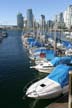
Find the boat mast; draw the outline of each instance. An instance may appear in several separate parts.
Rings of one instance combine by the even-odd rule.
[[[56,38],[56,34],[57,28],[57,24],[55,22],[54,29],[54,57],[56,54],[56,45],[57,47]]]

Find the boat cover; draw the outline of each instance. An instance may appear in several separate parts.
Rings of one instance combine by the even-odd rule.
[[[68,49],[72,48],[72,44],[70,44],[67,46],[67,50]]]
[[[53,65],[54,66],[58,65],[59,64],[70,64],[70,63],[72,59],[72,57],[66,56],[62,57],[55,57],[55,58],[51,60],[51,62]]]
[[[47,50],[46,53],[46,58],[47,60],[51,60],[55,57],[54,50]]]
[[[52,54],[54,53],[54,50],[46,49],[38,49],[33,52],[35,53],[40,52],[41,53]]]
[[[33,43],[35,40],[35,38],[31,37],[30,36],[27,40],[27,41],[30,45],[32,41]]]
[[[62,41],[62,43],[65,47],[72,46],[71,42],[67,41]]]
[[[34,53],[39,52],[47,50],[46,49],[42,47],[43,48],[39,48],[32,51]]]
[[[36,40],[32,42],[31,42],[30,46],[33,47],[35,46],[40,47],[44,46],[44,44]]]
[[[54,69],[48,76],[48,79],[49,77],[52,81],[53,80],[61,85],[61,87],[63,87],[67,85],[68,85],[69,81],[69,70],[72,70],[72,66],[68,66],[63,64],[61,64],[56,67]]]

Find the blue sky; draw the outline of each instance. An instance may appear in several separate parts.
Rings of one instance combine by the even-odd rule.
[[[40,15],[43,14],[46,16],[46,20],[51,19],[57,14],[60,12],[63,12],[68,6],[72,4],[72,0],[0,0],[0,25],[3,24],[1,25],[5,24],[10,25],[15,25],[16,23],[16,16],[18,12],[21,12],[25,18],[26,16],[26,10],[30,8],[34,9],[33,10],[33,13],[36,19],[38,20],[40,19]]]

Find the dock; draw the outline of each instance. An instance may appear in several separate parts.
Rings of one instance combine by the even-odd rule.
[[[63,96],[59,99],[56,101],[52,103],[46,107],[44,108],[68,108],[68,95],[64,95],[66,96]]]
[[[69,93],[67,95],[63,96],[59,99],[56,101],[52,103],[46,107],[44,108],[72,108],[72,71],[70,71],[69,74]]]

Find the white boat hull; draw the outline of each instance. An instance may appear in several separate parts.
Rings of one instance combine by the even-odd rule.
[[[36,69],[40,72],[47,73],[50,73],[52,71],[53,67],[51,67],[47,69],[42,68],[44,69]]]
[[[52,80],[47,77],[31,85],[28,89],[26,93],[27,97],[39,99],[49,99],[54,98],[62,94],[62,93],[66,93],[68,90],[68,88],[67,87],[61,88],[60,84]],[[64,92],[65,90],[66,88],[66,92]],[[44,85],[45,85],[45,86],[44,87]],[[65,89],[64,90],[64,88],[65,88]]]
[[[46,58],[42,58],[39,60],[35,60],[35,64],[37,65],[45,62],[48,63],[48,60]]]
[[[35,66],[31,66],[30,68],[33,68],[40,72],[50,73],[53,69],[54,68],[50,62],[44,62],[43,60],[43,62]]]

